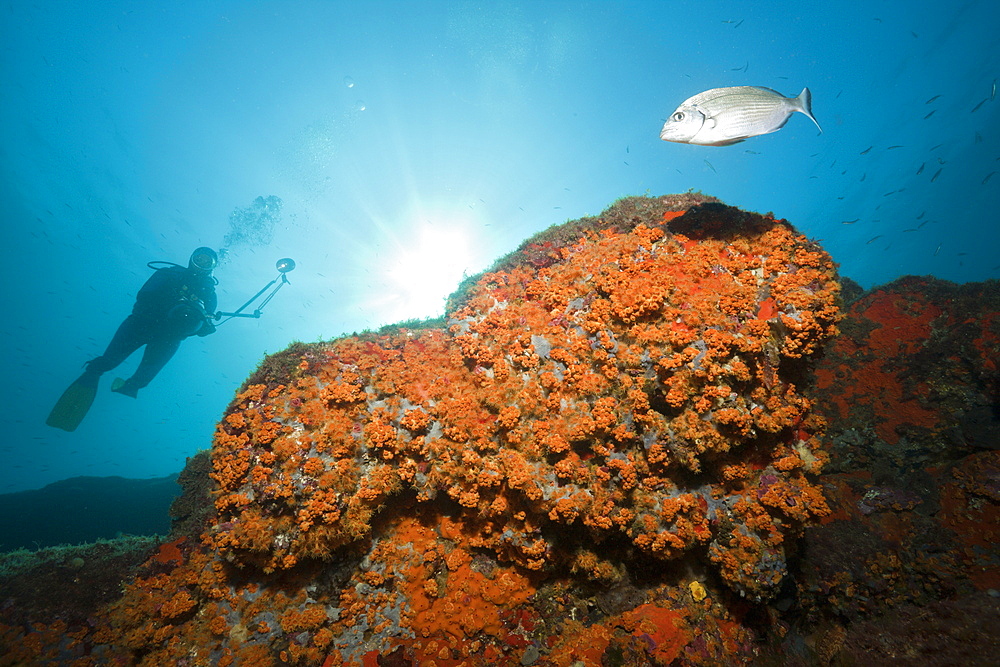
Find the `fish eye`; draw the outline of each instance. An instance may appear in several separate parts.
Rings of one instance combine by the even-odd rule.
[[[683,121],[685,117],[685,113],[682,111],[677,111],[671,116],[671,120],[675,122],[679,122]]]

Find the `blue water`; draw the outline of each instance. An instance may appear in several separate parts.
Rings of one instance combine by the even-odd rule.
[[[600,211],[620,196],[701,190],[730,204],[784,217],[825,246],[847,275],[868,288],[906,274],[929,274],[959,282],[999,278],[1000,102],[994,95],[1000,60],[995,44],[1000,5],[994,2],[750,3],[690,2],[420,2],[6,2],[0,10],[0,96],[3,313],[0,365],[5,371],[6,426],[0,446],[0,493],[28,489],[76,475],[162,476],[179,471],[186,457],[209,446],[213,427],[238,386],[267,352],[409,318],[437,315],[463,272],[477,272],[541,228]],[[137,400],[109,392],[108,375],[89,416],[74,434],[43,425],[52,404],[86,361],[101,353],[148,275],[147,260],[185,261],[196,245],[222,247],[236,217],[269,195],[281,198],[280,217],[254,241],[233,245],[218,271],[220,308],[234,310],[277,274],[273,262],[288,255],[299,265],[260,318],[228,322],[213,336],[191,339]],[[664,143],[657,136],[664,120],[681,101],[707,88],[759,84],[792,96],[808,85],[823,133],[799,113],[779,132],[720,148]],[[131,374],[137,355],[116,374]]]

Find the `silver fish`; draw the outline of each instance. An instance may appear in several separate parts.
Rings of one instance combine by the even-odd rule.
[[[698,94],[686,100],[671,114],[660,133],[660,138],[666,141],[711,146],[723,146],[738,143],[748,138],[777,131],[784,126],[793,112],[800,112],[807,116],[822,130],[811,111],[811,93],[807,87],[796,98],[788,98],[769,88],[750,86],[738,86],[712,89]]]

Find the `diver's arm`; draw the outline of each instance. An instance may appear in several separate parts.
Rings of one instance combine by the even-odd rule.
[[[203,302],[207,314],[211,317],[213,317],[217,308],[217,296],[213,287],[207,293]]]
[[[206,317],[204,324],[197,334],[200,338],[211,334],[216,331],[216,327],[212,321],[217,307],[217,296],[214,287],[206,288],[203,300],[203,305],[207,316]]]

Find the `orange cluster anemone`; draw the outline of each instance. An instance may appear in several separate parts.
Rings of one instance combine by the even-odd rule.
[[[398,497],[446,500],[470,515],[475,545],[532,572],[557,566],[568,557],[552,540],[555,532],[577,527],[596,543],[625,538],[642,551],[664,561],[709,544],[716,559],[748,553],[743,542],[754,539],[774,551],[775,534],[794,530],[829,510],[802,468],[822,457],[809,401],[799,391],[801,362],[836,332],[838,286],[831,258],[783,221],[709,204],[687,211],[663,211],[657,218],[634,221],[632,226],[588,230],[560,247],[529,243],[524,262],[485,274],[469,288],[442,328],[348,337],[317,346],[286,383],[249,384],[219,425],[213,456],[219,520],[205,539],[233,562],[273,570],[293,567],[304,559],[321,559],[369,535],[373,519]],[[778,570],[763,578],[755,568],[746,577],[721,568],[732,588],[757,597],[766,593]],[[752,503],[773,520],[747,526],[735,503]],[[764,559],[772,569],[784,559],[771,555]]]
[[[809,357],[837,332],[839,287],[831,258],[784,221],[684,195],[621,200],[601,217],[570,223],[535,237],[452,297],[444,326],[367,333],[311,345],[298,344],[266,361],[239,392],[217,427],[211,455],[214,513],[200,536],[169,543],[153,556],[99,625],[102,639],[140,664],[296,665],[459,664],[529,664],[544,654],[549,665],[596,659],[607,649],[665,663],[695,649],[722,659],[744,652],[742,633],[726,631],[725,646],[710,647],[694,630],[721,595],[682,583],[672,601],[633,593],[607,605],[608,624],[578,621],[590,611],[555,591],[558,576],[626,589],[630,564],[639,561],[666,570],[674,560],[693,555],[735,593],[757,601],[771,596],[785,570],[784,540],[829,511],[814,479],[823,464],[822,423],[803,394]],[[736,628],[720,609],[712,627]]]

